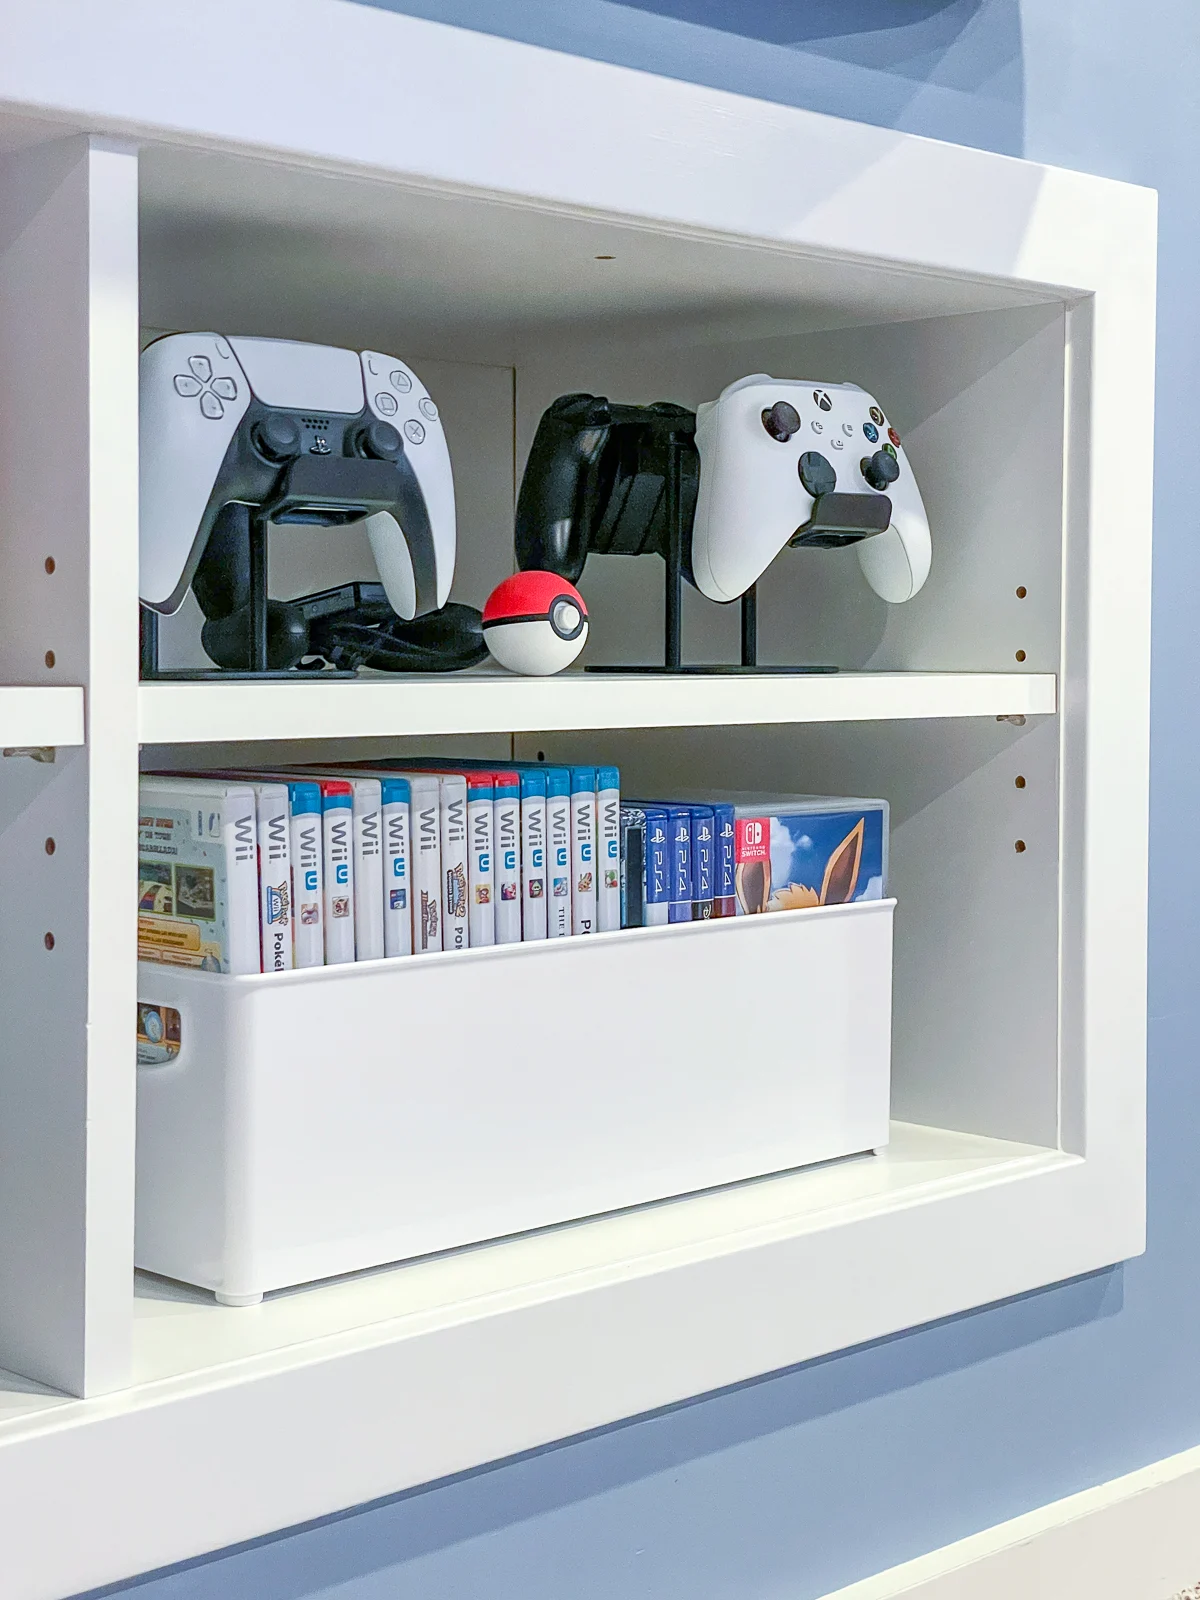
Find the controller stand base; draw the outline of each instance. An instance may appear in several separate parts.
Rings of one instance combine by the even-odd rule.
[[[356,670],[323,666],[271,669],[268,664],[268,531],[272,523],[339,527],[388,507],[396,497],[391,481],[397,471],[391,464],[371,459],[300,457],[289,467],[281,494],[269,504],[250,508],[247,523],[249,547],[249,661],[244,668],[163,668],[160,663],[158,614],[144,605],[141,610],[140,673],[142,681],[185,681],[290,680],[307,675],[315,679],[355,678]]]
[[[667,441],[666,496],[667,542],[664,617],[664,663],[657,665],[588,665],[584,670],[591,673],[675,675],[807,675],[836,673],[839,669],[832,665],[759,665],[757,659],[757,586],[752,584],[741,597],[741,660],[735,664],[682,664],[682,601],[684,537],[679,435],[671,433]]]

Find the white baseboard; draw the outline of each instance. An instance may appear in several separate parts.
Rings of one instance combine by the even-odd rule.
[[[1022,1600],[1171,1600],[1200,1581],[1200,1451],[1199,1447],[1049,1505],[837,1591],[825,1600]]]

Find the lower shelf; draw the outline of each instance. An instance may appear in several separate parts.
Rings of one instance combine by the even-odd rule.
[[[79,1592],[338,1511],[1115,1260],[1087,1221],[1098,1198],[1085,1161],[1060,1152],[894,1122],[885,1152],[750,1182],[276,1295],[254,1308],[221,1308],[205,1293],[140,1275],[133,1300],[134,1385],[118,1394],[76,1401],[0,1380],[0,1501],[6,1506],[6,1584],[22,1600]],[[70,1501],[75,1537],[46,1544],[44,1505]]]

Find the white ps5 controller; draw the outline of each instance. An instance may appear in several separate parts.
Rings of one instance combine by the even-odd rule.
[[[785,546],[792,543],[829,547],[855,542],[862,570],[875,593],[893,604],[909,600],[919,591],[929,574],[931,551],[929,525],[919,489],[896,432],[873,397],[857,385],[774,379],[760,373],[730,384],[716,401],[698,407],[695,439],[700,461],[699,486],[690,559],[695,585],[710,599],[726,603],[746,593]],[[831,510],[827,528],[813,512],[823,505]],[[867,498],[887,496],[891,513]]]
[[[289,341],[225,336],[210,332],[165,335],[142,352],[140,375],[140,592],[143,605],[167,615],[182,605],[218,517],[229,504],[270,507],[295,461],[308,457],[346,457],[389,462],[396,468],[396,503],[365,517],[365,526],[388,602],[401,618],[411,619],[445,605],[454,573],[456,541],[455,503],[450,459],[437,407],[414,372],[394,356]],[[306,519],[302,509],[290,521],[322,521],[319,515]]]

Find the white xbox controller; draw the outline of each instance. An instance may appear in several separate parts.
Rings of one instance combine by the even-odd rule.
[[[710,599],[724,603],[736,599],[754,584],[777,554],[791,542],[828,546],[855,543],[866,580],[883,599],[897,604],[914,597],[927,579],[931,559],[930,528],[917,484],[896,432],[873,397],[857,385],[774,379],[760,373],[730,384],[716,401],[698,407],[695,439],[700,461],[699,488],[692,538],[691,561],[695,585]],[[891,513],[876,502],[887,496]]]
[[[142,352],[140,375],[140,592],[143,605],[169,615],[182,604],[218,516],[228,504],[269,505],[276,497],[292,463],[305,456],[367,458],[394,463],[398,487],[395,505],[366,517],[366,529],[389,604],[406,621],[444,605],[454,574],[456,542],[455,503],[450,459],[436,405],[413,371],[394,356],[288,341],[224,336],[210,332],[167,335]]]

